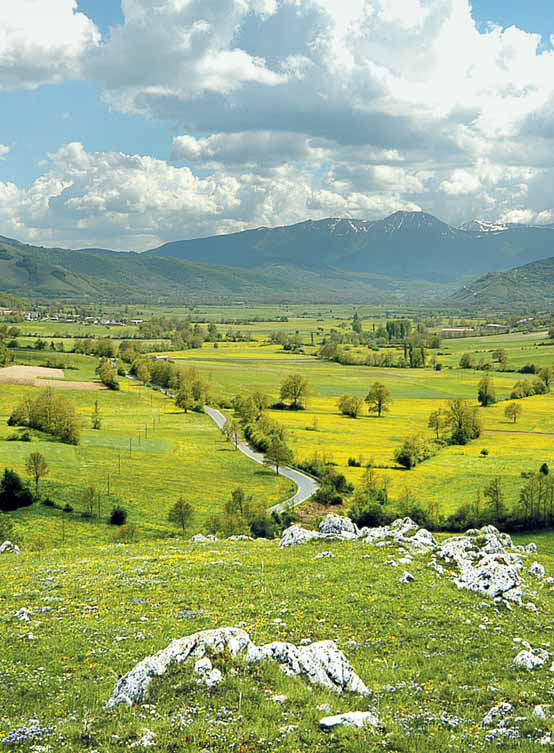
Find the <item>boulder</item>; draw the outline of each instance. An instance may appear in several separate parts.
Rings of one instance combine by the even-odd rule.
[[[404,584],[414,582],[415,578],[412,574],[406,571],[406,573],[405,571],[400,579],[400,582]]]
[[[320,728],[324,731],[330,731],[338,727],[345,727],[362,729],[367,726],[379,727],[379,718],[375,712],[359,712],[349,712],[337,715],[326,717],[320,720]]]
[[[279,662],[283,671],[290,676],[298,676],[302,677],[312,684],[321,686],[337,692],[347,691],[367,696],[371,693],[355,672],[344,655],[332,641],[322,641],[298,647],[293,644],[282,642],[275,642],[259,647],[250,644],[246,658],[249,663],[257,663],[264,660],[273,660]]]
[[[334,558],[335,558],[335,554],[329,551],[325,551],[316,555],[315,559]]]
[[[333,514],[327,514],[319,524],[319,530],[321,534],[332,534],[341,536],[347,533],[347,537],[357,538],[359,535],[359,529],[350,518]]]
[[[546,575],[544,566],[537,562],[535,562],[529,567],[528,571],[529,575],[530,575],[539,579],[543,579]]]
[[[514,666],[527,669],[528,670],[533,670],[544,665],[547,661],[549,656],[548,652],[542,649],[532,649],[529,645],[528,648],[523,650],[518,653],[514,660]]]
[[[3,542],[0,546],[0,554],[5,554],[9,553],[20,554],[20,548],[15,544],[8,540]]]
[[[403,519],[396,519],[390,526],[386,526],[374,528],[365,528],[360,531],[360,535],[367,544],[373,544],[378,546],[387,542],[401,545],[415,553],[422,553],[433,550],[438,544],[432,534],[428,530],[420,528],[414,521],[409,518]]]
[[[196,543],[202,543],[213,542],[218,541],[218,537],[212,534],[206,535],[200,533],[195,535],[191,538],[191,542]]]
[[[196,662],[194,666],[194,672],[199,675],[198,684],[204,685],[209,688],[215,687],[221,683],[223,679],[223,675],[218,669],[214,669],[210,660],[208,657],[204,657]]]
[[[321,535],[315,531],[309,530],[297,525],[292,525],[283,532],[280,544],[281,548],[300,545],[315,540],[320,539]]]
[[[508,703],[501,703],[489,710],[483,719],[482,726],[489,727],[496,723],[506,719],[513,715],[513,706]]]
[[[283,671],[290,676],[299,676],[311,683],[337,692],[348,691],[366,696],[371,693],[355,672],[344,655],[332,641],[324,641],[300,647],[290,643],[276,642],[259,647],[252,643],[248,634],[243,630],[236,627],[202,631],[174,641],[153,656],[147,657],[136,665],[133,669],[118,681],[107,704],[108,709],[122,703],[131,705],[145,701],[152,678],[164,675],[172,663],[182,664],[194,658],[195,662],[193,670],[203,684],[212,687],[222,681],[223,677],[212,665],[206,654],[227,654],[232,657],[243,655],[248,663],[255,664],[268,659],[279,662]]]

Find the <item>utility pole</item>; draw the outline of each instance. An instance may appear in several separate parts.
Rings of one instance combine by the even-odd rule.
[[[132,455],[132,438],[130,438],[129,441],[129,450],[130,458]]]

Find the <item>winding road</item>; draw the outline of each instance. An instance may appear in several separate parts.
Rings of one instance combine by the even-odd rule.
[[[278,471],[279,475],[287,478],[297,485],[297,493],[292,497],[269,508],[268,513],[280,513],[288,509],[296,507],[306,501],[316,492],[319,487],[318,483],[314,479],[300,471],[287,467],[279,467]],[[238,448],[245,456],[258,463],[264,465],[265,461],[264,455],[254,450],[245,442],[239,442]],[[221,430],[226,422],[226,418],[222,412],[206,405],[205,412],[216,424]],[[271,467],[276,470],[275,466],[268,465]]]

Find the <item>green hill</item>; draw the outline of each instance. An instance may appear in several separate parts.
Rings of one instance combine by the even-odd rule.
[[[263,268],[241,269],[147,254],[121,253],[101,249],[75,250],[31,246],[7,240],[0,241],[0,291],[40,299],[54,298],[81,301],[122,300],[131,301],[164,300],[197,300],[212,301],[244,299],[269,301],[362,301],[381,302],[409,297],[436,296],[449,289],[427,282],[406,282],[375,275],[353,272],[342,272],[336,269],[301,269],[285,264],[269,264]]]
[[[554,258],[549,258],[496,274],[489,274],[461,288],[451,297],[451,301],[456,304],[486,308],[499,306],[503,307],[507,306],[525,308],[554,304]]]

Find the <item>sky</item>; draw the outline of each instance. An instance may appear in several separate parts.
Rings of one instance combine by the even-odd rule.
[[[554,15],[545,0],[293,0],[0,0],[0,235],[42,245],[143,250],[164,242],[335,216],[377,220],[399,210],[429,212],[456,226],[477,217],[492,222],[554,223]]]

